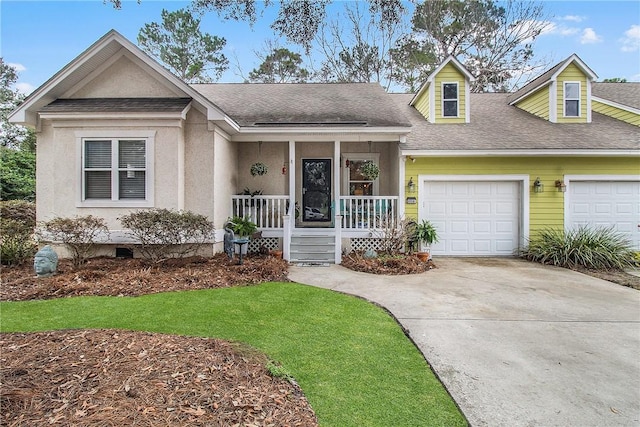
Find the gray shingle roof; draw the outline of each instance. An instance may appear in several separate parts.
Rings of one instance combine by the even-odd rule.
[[[40,112],[56,113],[93,112],[102,112],[106,113],[115,112],[181,112],[191,102],[191,98],[87,98],[85,99],[58,99],[51,103],[41,108]]]
[[[407,142],[402,148],[408,150],[505,150],[505,155],[510,150],[541,150],[545,149],[584,150],[594,149],[613,150],[640,150],[640,133],[637,127],[597,113],[592,113],[592,124],[568,124],[552,123],[532,115],[507,103],[508,94],[482,93],[471,95],[471,123],[463,124],[431,124],[413,107],[408,106],[412,94],[398,94],[392,95],[398,106],[412,122],[412,131],[408,134]]]
[[[592,83],[592,95],[601,98],[608,100],[637,109],[640,109],[640,82],[614,83]]]
[[[550,82],[550,80],[554,73],[559,69],[565,64],[566,60],[563,61],[555,65],[547,71],[541,75],[527,83],[521,88],[515,92],[510,94],[507,99],[508,103],[514,102],[524,95],[532,92]]]
[[[407,127],[411,125],[405,116],[396,109],[393,103],[389,101],[388,95],[378,83],[315,84],[231,84],[217,83],[215,84],[195,84],[191,86],[210,100],[241,125],[246,127],[261,126],[330,126]]]

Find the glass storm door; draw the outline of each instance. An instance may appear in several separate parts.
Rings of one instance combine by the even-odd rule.
[[[303,187],[302,189],[303,221],[307,221],[326,222],[331,221],[331,159],[302,159],[302,175]]]

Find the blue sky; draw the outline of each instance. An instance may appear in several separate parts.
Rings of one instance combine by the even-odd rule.
[[[139,29],[146,23],[160,20],[160,13],[163,8],[172,11],[189,5],[189,1],[142,0],[140,4],[132,0],[125,0],[121,10],[116,10],[99,0],[56,1],[0,0],[0,54],[6,62],[16,66],[19,72],[19,87],[25,94],[39,86],[112,28],[135,42]],[[553,64],[576,52],[598,75],[600,80],[612,77],[623,77],[631,81],[640,81],[640,1],[545,1],[544,6],[550,17],[547,31],[533,45],[536,56]],[[273,37],[269,28],[270,18],[261,20],[251,29],[247,23],[221,20],[212,12],[203,19],[202,30],[228,39],[225,51],[233,66],[220,81],[230,82],[243,81],[234,68],[237,59],[245,75],[260,63],[253,52],[262,46],[265,40]]]

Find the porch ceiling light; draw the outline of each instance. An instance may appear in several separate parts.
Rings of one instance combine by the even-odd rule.
[[[536,193],[543,193],[544,191],[544,186],[540,180],[540,179],[541,178],[537,177],[533,184],[533,191]]]
[[[556,180],[555,183],[555,187],[557,188],[558,192],[562,192],[562,193],[566,192],[566,185],[563,180]]]

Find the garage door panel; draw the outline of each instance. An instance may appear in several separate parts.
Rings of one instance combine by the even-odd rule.
[[[518,181],[485,181],[477,182],[455,181],[428,181],[424,183],[425,194],[422,199],[425,209],[421,212],[426,212],[426,219],[430,220],[437,229],[440,242],[432,247],[435,254],[489,256],[490,255],[512,255],[519,245],[520,185]]]
[[[566,227],[570,229],[580,226],[611,227],[625,236],[635,248],[640,250],[640,202],[640,181],[576,181],[569,182],[568,201],[569,206]]]

